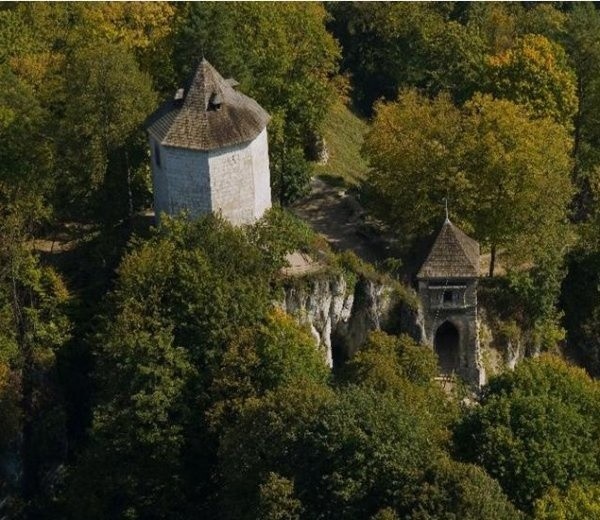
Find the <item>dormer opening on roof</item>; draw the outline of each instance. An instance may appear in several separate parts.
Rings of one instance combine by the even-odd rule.
[[[209,103],[208,106],[208,110],[220,110],[221,107],[223,103],[223,98],[221,94],[217,92],[213,92],[210,97]]]

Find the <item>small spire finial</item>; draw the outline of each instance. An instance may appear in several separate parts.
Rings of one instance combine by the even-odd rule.
[[[444,198],[445,204],[445,222],[448,223],[450,222],[449,218],[448,201],[448,197],[446,197]]]

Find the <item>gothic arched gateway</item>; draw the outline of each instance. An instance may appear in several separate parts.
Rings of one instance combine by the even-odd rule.
[[[423,314],[423,340],[434,349],[438,357],[440,375],[455,375],[479,387],[485,382],[485,372],[481,361],[478,334],[477,292],[480,259],[479,252],[479,244],[446,219],[437,236],[425,261],[417,274],[418,288]]]
[[[437,329],[434,340],[434,347],[438,360],[439,369],[442,375],[450,375],[457,372],[460,366],[460,358],[459,353],[460,337],[457,328],[447,320]]]

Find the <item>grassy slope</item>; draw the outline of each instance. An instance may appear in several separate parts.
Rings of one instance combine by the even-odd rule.
[[[329,162],[325,165],[318,165],[314,168],[316,174],[326,179],[343,184],[355,185],[364,177],[367,170],[367,163],[360,155],[360,151],[363,141],[363,137],[368,128],[367,123],[356,115],[339,100],[331,108],[324,124],[323,133],[329,154]]]

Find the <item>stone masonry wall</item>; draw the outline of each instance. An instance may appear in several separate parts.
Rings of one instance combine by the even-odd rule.
[[[160,147],[151,136],[149,143],[151,152],[151,165],[153,185],[154,207],[157,218],[159,218],[161,212],[169,213],[170,209],[169,204],[168,184],[165,170],[157,164],[156,152],[157,148],[161,154],[161,162],[162,160],[162,152],[160,152]]]
[[[254,216],[257,220],[263,215],[265,211],[271,207],[271,199],[270,176],[268,143],[266,127],[251,144],[252,148],[253,167],[255,192],[254,212]]]
[[[209,152],[209,163],[213,211],[221,211],[223,216],[235,224],[251,223],[261,216],[270,205],[269,164],[265,130],[252,142]]]
[[[155,211],[158,216],[162,211],[174,216],[182,211],[188,211],[191,219],[212,211],[208,164],[208,153],[171,147],[159,146],[161,165],[157,165],[154,156],[152,162],[154,186]],[[154,154],[154,146],[151,139],[152,150]]]
[[[476,281],[458,280],[452,280],[449,285],[466,285],[465,290],[460,292],[460,305],[440,305],[441,291],[430,289],[428,281],[420,280],[419,285],[419,294],[422,308],[423,320],[423,341],[433,348],[436,331],[446,321],[450,322],[457,330],[459,334],[459,374],[469,382],[479,386],[485,382],[485,373],[483,369],[479,344]],[[437,287],[444,284],[437,282],[432,282]]]
[[[155,156],[155,140],[150,137],[154,194],[154,204],[157,217],[163,212],[174,215],[186,210],[192,219],[211,211],[221,211],[222,215],[234,224],[252,223],[263,215],[266,209],[271,208],[271,199],[267,133],[265,128],[255,140],[219,150],[204,152],[157,145],[160,156],[160,167]]]

